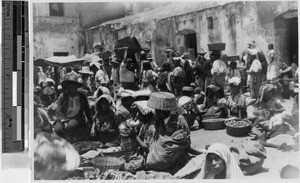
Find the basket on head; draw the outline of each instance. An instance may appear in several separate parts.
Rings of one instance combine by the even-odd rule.
[[[147,105],[152,108],[165,111],[173,111],[177,110],[178,107],[176,99],[174,94],[166,92],[154,92],[156,93],[152,93],[149,100],[148,99]]]
[[[106,171],[107,170],[111,169],[116,170],[120,170],[124,164],[125,161],[123,159],[115,157],[105,156],[98,156],[93,159],[92,160],[93,165],[99,169],[100,173],[100,174]]]

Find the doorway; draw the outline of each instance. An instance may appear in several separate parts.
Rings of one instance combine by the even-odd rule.
[[[294,63],[298,65],[298,17],[294,17],[296,18],[292,18],[288,19],[288,53],[288,57],[290,61],[295,62],[297,63]],[[294,55],[296,58],[297,59],[293,59]]]
[[[184,36],[185,42],[186,52],[189,52],[190,56],[192,60],[196,58],[197,56],[197,46],[196,37],[196,33],[191,33],[189,34],[185,34]]]

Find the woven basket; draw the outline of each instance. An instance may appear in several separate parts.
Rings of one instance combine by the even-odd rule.
[[[106,171],[107,170],[111,169],[116,170],[120,170],[124,164],[124,160],[120,158],[107,156],[98,156],[93,159],[92,158],[92,162],[94,166],[94,167],[99,168],[100,172],[100,174]]]
[[[212,119],[208,119],[202,120],[204,128],[204,129],[209,130],[216,130],[223,129],[225,128],[225,124],[224,123],[225,119],[221,118],[210,118]]]
[[[249,132],[251,129],[251,125],[249,122],[247,126],[243,127],[233,127],[226,124],[226,121],[225,123],[226,129],[226,133],[231,136],[238,137],[246,136]]]
[[[218,50],[222,51],[225,50],[226,43],[211,43],[213,44],[208,44],[208,47],[209,51]]]
[[[125,150],[122,150],[120,151],[113,152],[101,153],[103,156],[118,157],[116,158],[123,157],[125,154]]]

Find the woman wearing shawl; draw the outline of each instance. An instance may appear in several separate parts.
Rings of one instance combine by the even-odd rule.
[[[172,68],[171,67],[171,63],[167,62],[162,65],[162,70],[160,74],[159,73],[158,78],[156,82],[157,84],[157,88],[160,90],[158,91],[165,92],[171,92],[172,90],[170,80],[171,72]]]
[[[156,80],[158,76],[156,72],[153,71],[151,65],[149,61],[144,61],[143,63],[142,80],[142,87],[141,85],[142,90],[148,89],[152,92],[156,91],[155,90],[156,84],[155,80]]]
[[[219,143],[214,143],[208,148],[206,153],[206,157],[204,161],[202,169],[200,173],[196,178],[203,179],[241,179],[244,177],[242,172],[238,164],[235,160],[228,147],[223,144]]]
[[[240,87],[241,79],[238,77],[233,77],[228,81],[230,85],[230,94],[226,100],[219,100],[219,106],[220,108],[224,107],[226,108],[228,107],[230,114],[230,116],[234,116],[242,119],[243,118],[247,117],[247,113],[246,98],[240,91]]]
[[[113,102],[112,98],[108,95],[104,95],[100,96],[95,105],[95,111],[96,113],[94,117],[94,121],[91,129],[90,136],[94,136],[104,144],[107,142],[112,142],[116,140],[118,136],[118,126],[116,122],[115,111],[113,106]]]
[[[211,68],[211,73],[213,76],[213,81],[215,85],[221,87],[223,89],[224,89],[225,83],[225,78],[228,73],[228,70],[226,65],[224,61],[220,60],[221,54],[220,52],[214,51],[212,54],[212,56],[215,61],[213,63],[212,70]]]
[[[249,86],[250,84],[250,93],[252,98],[258,98],[260,88],[262,81],[262,74],[261,76],[262,67],[261,63],[257,58],[257,50],[253,49],[249,51],[250,56],[249,60],[250,59],[251,66],[250,67],[248,71],[247,69],[247,73],[249,73],[250,77]]]

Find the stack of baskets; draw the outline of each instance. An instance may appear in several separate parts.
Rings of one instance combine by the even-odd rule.
[[[124,166],[125,160],[121,158],[109,156],[98,156],[93,159],[92,158],[92,162],[94,166],[94,167],[98,168],[100,172],[100,174],[105,172],[106,171],[110,169],[116,170],[120,170]]]
[[[225,128],[225,124],[224,123],[225,119],[223,118],[218,118],[219,115],[203,115],[202,117],[202,121],[204,128],[204,129],[209,130],[216,130],[223,129]]]

